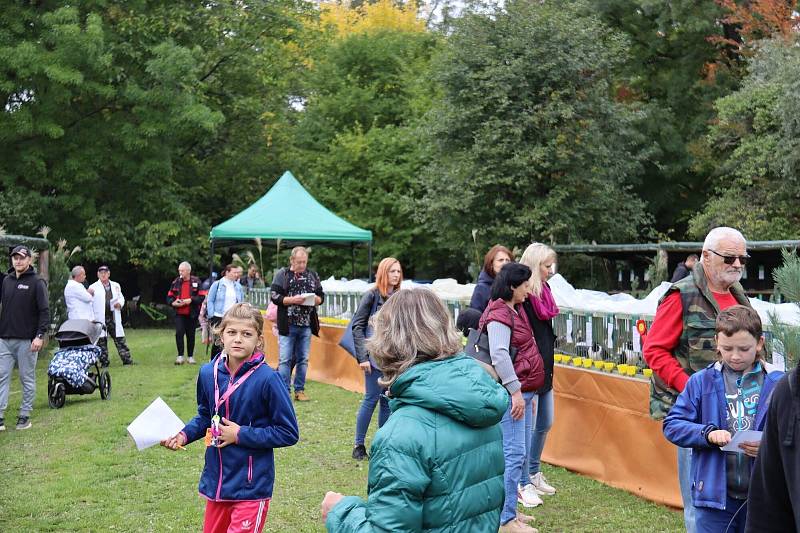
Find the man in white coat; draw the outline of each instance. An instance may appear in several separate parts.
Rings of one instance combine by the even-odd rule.
[[[122,325],[121,310],[125,302],[119,284],[110,280],[110,269],[106,266],[99,266],[98,271],[98,281],[92,284],[88,289],[93,292],[93,306],[95,319],[105,323],[106,330],[98,341],[98,346],[102,349],[101,358],[102,367],[107,367],[109,363],[107,342],[108,336],[112,338],[124,365],[134,365],[129,349],[126,344]]]
[[[71,272],[71,279],[67,281],[64,291],[65,301],[69,319],[79,319],[94,320],[93,293],[92,289],[87,290],[83,284],[86,278],[85,269],[81,266],[75,266]]]

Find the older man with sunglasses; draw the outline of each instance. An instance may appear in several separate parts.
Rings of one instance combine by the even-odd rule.
[[[736,304],[751,306],[739,282],[748,259],[745,239],[739,231],[726,227],[718,227],[709,232],[703,245],[702,258],[689,275],[673,284],[659,302],[655,318],[643,348],[644,357],[652,370],[650,409],[652,418],[663,419],[686,384],[690,375],[718,359],[714,340],[716,315],[721,311]],[[678,470],[687,532],[693,533],[695,528],[691,489],[691,448],[678,448]]]

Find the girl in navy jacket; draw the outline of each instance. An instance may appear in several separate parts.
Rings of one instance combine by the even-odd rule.
[[[681,447],[692,448],[692,496],[696,511],[696,527],[698,532],[744,532],[747,509],[747,496],[753,461],[758,452],[759,441],[741,442],[738,452],[723,452],[720,447],[727,445],[738,431],[763,429],[771,392],[783,373],[764,361],[759,354],[763,351],[762,325],[757,313],[751,308],[737,304],[721,312],[717,316],[715,341],[721,360],[692,375],[663,423],[663,431],[668,440]]]
[[[176,435],[161,442],[163,446],[173,450],[205,437],[205,463],[198,489],[207,500],[203,533],[234,531],[262,531],[273,489],[274,475],[273,448],[294,445],[300,439],[296,417],[286,389],[279,375],[266,364],[261,350],[263,327],[263,319],[259,311],[248,304],[235,304],[224,316],[219,327],[224,349],[222,355],[201,368],[197,383],[198,414]]]

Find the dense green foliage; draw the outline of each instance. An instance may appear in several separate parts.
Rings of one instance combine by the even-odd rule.
[[[597,240],[607,242],[635,240],[648,220],[642,201],[631,190],[641,171],[643,141],[635,127],[642,117],[636,110],[613,99],[610,79],[627,56],[627,40],[607,27],[581,2],[539,4],[522,0],[506,2],[506,10],[492,19],[482,15],[467,15],[458,22],[436,67],[444,95],[431,115],[428,126],[435,151],[423,180],[427,191],[424,216],[446,243],[463,250],[471,238],[470,230],[476,227],[479,241],[487,247],[496,241],[522,243],[543,239],[560,242]]]
[[[32,234],[42,225],[52,226],[54,240],[64,239],[83,248],[70,262],[109,263],[117,270],[135,270],[144,287],[170,274],[181,259],[206,264],[209,229],[255,201],[288,168],[326,207],[375,234],[375,260],[390,254],[401,259],[409,275],[467,277],[467,267],[495,241],[522,247],[532,239],[560,243],[699,238],[713,224],[733,224],[752,238],[788,238],[800,235],[800,220],[791,203],[797,198],[797,83],[800,61],[793,37],[754,42],[784,25],[768,17],[783,12],[759,2],[764,27],[730,21],[719,2],[622,0],[503,3],[435,1],[421,3],[427,24],[415,24],[387,3],[373,10],[324,12],[307,0],[233,2],[79,0],[75,2],[8,3],[0,13],[0,223],[10,233]],[[350,251],[315,248],[312,263],[324,274],[350,274]],[[275,243],[264,244],[265,262],[273,264]],[[233,250],[218,250],[217,262],[228,260]],[[362,249],[356,259],[362,270],[366,259]]]
[[[263,192],[267,187],[260,174],[274,175],[283,167],[267,142],[267,113],[272,109],[285,114],[285,85],[292,59],[282,51],[299,23],[292,2],[216,3],[201,7],[195,2],[82,2],[59,8],[52,2],[8,5],[0,13],[0,99],[6,106],[0,117],[0,171],[2,222],[9,232],[29,232],[43,223],[53,227],[54,233],[84,246],[84,259],[132,265],[153,271],[172,271],[178,260],[203,258],[209,223],[247,204],[247,191]],[[280,81],[268,73],[273,68],[284,75]],[[291,17],[282,11],[293,9]]]
[[[647,120],[641,121],[639,130],[647,139],[653,151],[643,164],[644,174],[635,191],[647,204],[648,211],[653,215],[653,225],[661,234],[680,239],[683,235],[688,219],[700,209],[709,192],[707,170],[696,165],[697,146],[713,116],[713,101],[735,87],[736,77],[731,75],[729,63],[720,61],[721,51],[711,40],[731,33],[730,28],[719,23],[725,11],[714,1],[678,0],[667,2],[656,0],[601,0],[592,4],[606,24],[628,36],[629,54],[617,86],[619,99],[639,104],[647,115]]]
[[[395,256],[407,265],[407,274],[437,266],[430,255],[428,230],[412,221],[412,207],[407,200],[421,196],[415,180],[425,163],[418,130],[420,119],[430,106],[432,83],[425,78],[438,39],[432,34],[384,30],[352,35],[323,47],[307,82],[308,92],[307,109],[297,126],[298,166],[308,178],[305,183],[323,204],[355,224],[373,230],[376,257]],[[347,257],[340,256],[340,264],[332,257],[328,262],[332,268],[347,266]],[[326,260],[326,253],[322,250],[321,259]]]
[[[800,48],[781,39],[763,42],[750,64],[750,70],[740,89],[717,101],[717,121],[710,129],[707,139],[715,173],[716,194],[710,198],[704,210],[692,220],[691,234],[701,236],[711,227],[722,224],[739,226],[745,234],[754,239],[787,239],[800,237],[800,213],[797,209],[797,200],[800,195],[800,128],[797,92],[800,85]]]

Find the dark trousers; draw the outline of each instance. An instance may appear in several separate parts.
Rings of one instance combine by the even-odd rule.
[[[124,336],[120,337],[115,336],[116,327],[113,315],[106,318],[106,331],[107,335],[99,339],[97,344],[101,349],[100,360],[102,366],[109,366],[108,345],[108,339],[110,336],[113,340],[119,355],[124,364],[128,364],[132,361],[130,351],[126,344]]]
[[[193,357],[196,333],[196,322],[191,315],[184,315],[176,314],[175,318],[177,355],[181,358],[184,354],[184,335],[186,338],[186,352],[189,357]]]

